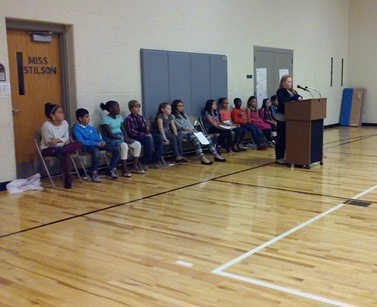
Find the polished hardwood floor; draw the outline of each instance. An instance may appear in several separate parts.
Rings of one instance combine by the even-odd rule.
[[[377,171],[377,131],[375,127],[338,127],[325,130],[324,165],[314,164],[311,170],[274,165],[274,150],[223,154],[229,161],[203,167],[194,156],[189,156],[189,163],[149,171],[144,175],[133,174],[132,178],[104,179],[98,184],[74,181],[73,190],[64,190],[60,181],[57,189],[50,189],[48,181],[43,179],[44,191],[30,191],[15,195],[0,192],[0,306],[377,306]]]

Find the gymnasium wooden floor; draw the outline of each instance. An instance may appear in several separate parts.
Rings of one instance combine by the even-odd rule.
[[[1,225],[0,230],[0,306],[357,306],[377,306],[377,167],[377,130],[373,127],[351,128],[343,127],[325,130],[324,166],[315,165],[310,170],[274,165],[273,150],[227,154],[228,163],[217,163],[211,166],[201,166],[195,157],[190,157],[190,163],[150,171],[145,175],[134,175],[131,179],[121,178],[115,181],[104,178],[100,184],[74,182],[72,190],[53,189],[44,180],[45,191],[31,191],[16,195],[0,192]]]

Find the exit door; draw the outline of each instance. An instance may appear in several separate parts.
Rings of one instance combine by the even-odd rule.
[[[260,107],[264,98],[269,98],[273,95],[275,95],[279,85],[281,76],[286,74],[293,75],[293,50],[282,49],[262,47],[254,47],[254,84],[255,94],[258,100],[258,105]]]

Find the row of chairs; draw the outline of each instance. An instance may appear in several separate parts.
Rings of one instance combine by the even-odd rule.
[[[52,159],[57,162],[57,158],[53,157],[44,157],[42,154],[40,147],[41,140],[42,138],[40,130],[36,130],[34,137],[34,142],[39,158],[41,161],[43,166],[46,173],[49,178],[52,188],[56,188],[54,181],[53,181],[51,173],[49,168],[46,163],[47,159]],[[82,151],[76,151],[76,152],[70,155],[73,167],[74,167],[76,175],[77,175],[81,183],[83,182],[75,160],[75,159],[80,162],[79,163],[86,179],[90,180],[90,178],[87,172],[83,161],[82,158],[83,155],[88,155],[88,154]],[[104,150],[100,151],[100,152],[107,165],[109,165],[108,153]]]
[[[46,173],[49,178],[51,185],[54,189],[56,187],[49,169],[46,162],[46,158],[58,160],[53,157],[44,157],[40,149],[41,138],[41,134],[40,130],[35,132],[34,143],[38,153],[38,155],[43,165],[44,169]],[[81,183],[83,182],[75,160],[79,161],[80,166],[84,173],[84,176],[89,180],[90,180],[83,161],[82,156],[91,156],[85,152],[81,151],[77,151],[70,156],[72,164],[79,179]],[[197,130],[202,132],[205,136],[210,138],[214,144],[218,136],[218,133],[210,134],[208,133],[201,117],[195,118],[197,117],[190,116],[189,118],[192,123]],[[103,159],[108,166],[109,162],[108,154],[105,150],[101,150],[100,152]],[[169,156],[169,146],[167,145],[164,151],[164,156]],[[173,165],[165,161],[164,157],[162,157],[161,162],[164,166]],[[251,141],[253,144],[253,140],[251,137]]]

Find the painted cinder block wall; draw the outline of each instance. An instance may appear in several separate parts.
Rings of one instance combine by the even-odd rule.
[[[356,9],[361,1],[333,0],[264,0],[204,0],[126,0],[81,0],[71,1],[49,0],[0,0],[0,61],[9,73],[6,33],[6,18],[67,25],[69,78],[70,82],[70,111],[83,106],[93,113],[93,122],[99,123],[98,105],[110,99],[118,100],[127,114],[127,102],[131,99],[141,99],[140,62],[140,48],[221,54],[226,54],[228,61],[228,98],[240,97],[245,100],[254,92],[253,80],[245,78],[247,74],[253,74],[253,47],[260,46],[294,50],[294,76],[296,84],[310,85],[321,90],[322,96],[328,98],[328,116],[324,124],[334,124],[338,122],[342,89],[340,85],[340,64],[343,57],[347,67],[349,62],[349,25],[358,26],[350,21],[350,9]],[[0,93],[0,182],[15,179],[16,173],[15,167],[13,126],[11,97],[9,93]],[[330,58],[334,57],[334,68],[333,87],[330,86]],[[347,86],[349,71],[345,70],[343,85]],[[351,47],[352,57],[358,52]],[[377,6],[366,0],[374,10]],[[371,120],[377,116],[375,110]]]

